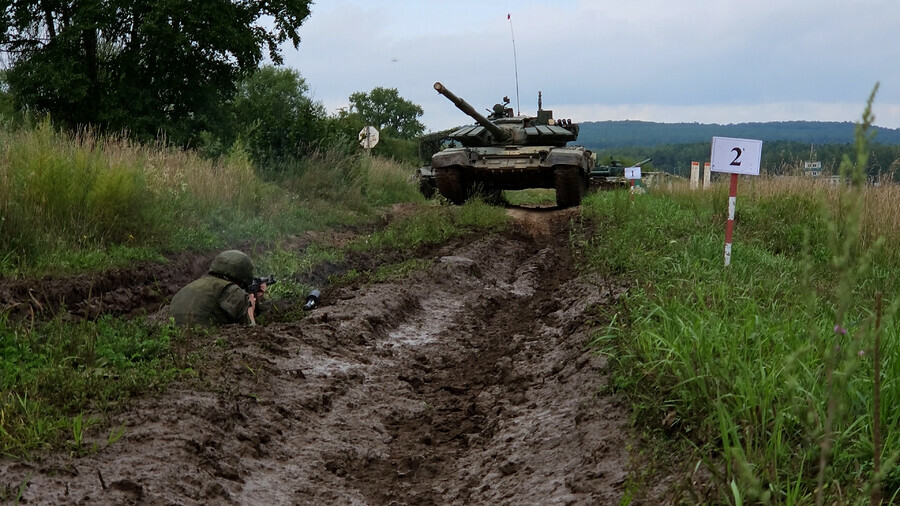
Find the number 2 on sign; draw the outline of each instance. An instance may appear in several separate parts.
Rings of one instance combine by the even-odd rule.
[[[730,166],[739,166],[742,164],[739,160],[740,156],[741,156],[742,152],[741,148],[737,147],[734,147],[731,151],[736,153],[735,157],[734,158],[730,164]]]
[[[712,137],[711,162],[711,172],[736,173],[750,175],[759,175],[759,170],[762,142],[758,140],[721,137]]]

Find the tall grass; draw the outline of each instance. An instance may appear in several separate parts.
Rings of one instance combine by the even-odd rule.
[[[636,280],[613,324],[594,340],[613,359],[615,384],[633,397],[638,423],[657,434],[693,445],[719,486],[721,502],[777,504],[844,503],[867,500],[877,484],[882,486],[888,499],[900,492],[900,472],[892,466],[900,440],[900,418],[889,409],[873,414],[877,395],[882,406],[892,406],[900,394],[898,350],[900,339],[896,300],[880,313],[875,302],[879,293],[896,298],[900,263],[897,252],[882,246],[900,241],[900,208],[894,199],[898,188],[865,186],[859,176],[866,163],[867,128],[871,120],[867,110],[860,127],[856,158],[844,160],[843,170],[850,183],[840,186],[817,185],[805,180],[742,178],[739,185],[732,265],[724,268],[723,247],[728,185],[697,192],[676,187],[639,196],[632,205],[625,193],[604,193],[587,198],[583,207],[586,226],[577,243],[585,266],[618,272]],[[876,350],[881,354],[880,388],[876,395],[874,378]],[[875,420],[879,420],[884,442],[875,448]],[[886,463],[877,475],[873,470],[875,451]],[[881,333],[881,349],[875,350],[874,335]]]
[[[239,146],[220,160],[207,160],[192,152],[133,143],[124,138],[100,137],[88,131],[74,137],[56,132],[47,121],[32,128],[0,130],[0,273],[11,275],[103,268],[186,248],[209,249],[240,241],[265,241],[319,227],[369,219],[380,206],[419,197],[409,176],[413,168],[362,156],[340,145],[286,165],[276,176],[263,179]]]

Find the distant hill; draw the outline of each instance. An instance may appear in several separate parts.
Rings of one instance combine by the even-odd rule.
[[[710,142],[713,136],[731,137],[761,140],[765,142],[780,141],[793,141],[819,145],[826,144],[845,144],[853,142],[855,124],[850,122],[827,122],[797,121],[730,124],[726,125],[691,123],[662,123],[625,120],[627,121],[604,121],[580,123],[580,131],[577,143],[594,150],[610,148],[639,146],[650,147],[666,144],[683,144],[703,142]],[[877,132],[874,138],[874,142],[887,145],[900,145],[900,129],[874,127]]]

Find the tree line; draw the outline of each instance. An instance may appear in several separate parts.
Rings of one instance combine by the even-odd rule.
[[[811,161],[821,162],[823,174],[830,175],[837,175],[844,156],[854,156],[854,145],[850,143],[835,143],[812,146],[804,142],[777,140],[763,143],[761,158],[761,168],[764,173],[775,175],[791,175],[802,174],[804,162]],[[702,164],[710,159],[711,143],[707,141],[693,143],[656,145],[651,147],[634,146],[598,149],[594,150],[600,165],[611,165],[611,161],[623,161],[626,165],[652,156],[652,164],[646,166],[645,170],[661,170],[681,176],[689,177],[691,162],[696,161]],[[894,181],[900,181],[900,145],[890,145],[874,143],[869,146],[870,150],[869,160],[866,168],[868,179],[875,180],[886,177]]]
[[[222,0],[0,0],[0,14],[5,29],[0,34],[3,69],[0,73],[0,114],[8,125],[48,116],[55,126],[76,132],[84,129],[127,136],[140,141],[160,141],[216,156],[240,146],[261,167],[276,168],[316,149],[354,146],[360,129],[371,124],[382,130],[385,154],[415,159],[415,138],[423,133],[422,108],[400,97],[395,88],[379,87],[350,95],[348,108],[329,115],[321,103],[311,99],[308,85],[298,71],[282,67],[281,43],[289,42],[296,50],[300,43],[300,28],[310,15],[310,1]],[[262,64],[267,56],[272,65]]]
[[[775,141],[794,141],[807,144],[841,144],[853,142],[855,123],[847,122],[787,121],[777,122],[728,124],[729,125],[690,123],[662,123],[626,120],[628,121],[615,121],[584,122],[580,124],[579,143],[593,149],[635,146],[651,147],[668,144],[684,144],[707,142],[714,136],[756,139],[766,142]],[[900,144],[900,129],[875,127],[875,141],[883,144],[894,145]]]
[[[348,96],[349,107],[332,114],[311,97],[308,84],[297,70],[282,67],[281,45],[286,41],[298,49],[302,24],[311,16],[309,0],[248,0],[237,2],[230,0],[0,0],[0,13],[4,27],[0,37],[3,69],[0,73],[0,116],[8,126],[47,116],[60,128],[126,135],[140,141],[160,141],[198,151],[214,158],[235,149],[243,149],[262,171],[279,171],[313,151],[327,149],[356,150],[358,131],[370,124],[381,130],[381,140],[375,152],[414,163],[427,162],[418,145],[423,136],[422,108],[398,95],[397,88],[380,87]],[[714,135],[763,139],[763,166],[775,173],[788,171],[807,158],[811,143],[826,171],[837,166],[853,137],[851,123],[803,122],[752,123],[733,125],[668,124],[629,121],[582,123],[579,143],[597,152],[602,165],[612,157],[637,160],[652,156],[654,167],[683,174],[694,160],[708,159],[709,139]],[[896,176],[900,130],[878,129],[869,169],[872,175],[889,173]]]

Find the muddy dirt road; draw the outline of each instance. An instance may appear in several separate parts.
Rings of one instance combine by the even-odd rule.
[[[433,266],[396,282],[349,286],[334,290],[323,304],[300,321],[249,328],[227,327],[203,339],[212,342],[197,379],[176,384],[158,398],[142,400],[112,421],[127,427],[124,437],[107,448],[105,434],[97,437],[101,452],[78,458],[51,454],[35,462],[1,461],[0,474],[7,490],[26,484],[20,502],[38,504],[618,504],[624,495],[630,462],[627,407],[613,397],[600,392],[605,381],[603,359],[586,348],[589,331],[606,323],[597,320],[598,306],[612,305],[625,288],[623,280],[577,276],[568,252],[568,224],[578,211],[516,209],[509,211],[516,222],[508,234],[459,240],[429,254]],[[201,257],[185,273],[177,288],[209,263]]]

